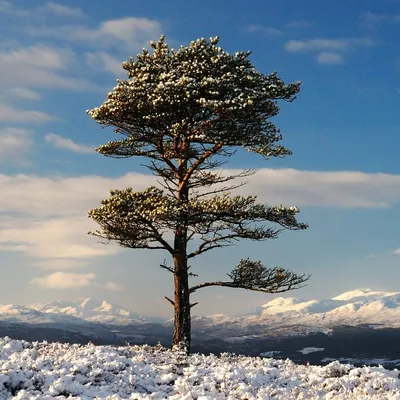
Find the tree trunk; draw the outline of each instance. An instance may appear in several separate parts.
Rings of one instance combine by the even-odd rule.
[[[191,336],[191,325],[189,284],[188,283],[188,274],[186,252],[186,241],[182,239],[182,231],[176,231],[175,242],[174,269],[174,324],[173,347],[177,346],[180,348],[184,348],[187,354],[190,354]]]
[[[191,326],[190,303],[190,298],[188,276],[187,253],[187,232],[188,224],[186,215],[181,215],[182,219],[176,226],[174,242],[174,324],[173,347],[177,346],[185,350],[186,354],[190,354],[191,338]],[[183,177],[186,173],[187,169],[187,157],[179,159],[179,169],[178,198],[180,202],[185,203],[189,202],[189,188]],[[185,139],[182,144],[184,152],[188,148]]]

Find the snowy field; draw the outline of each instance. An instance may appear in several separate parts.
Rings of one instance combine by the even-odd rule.
[[[22,341],[0,338],[0,399],[161,399],[292,399],[377,399],[400,400],[400,389],[399,370],[390,371],[380,367],[367,367],[359,368],[334,362],[324,367],[296,365],[290,361],[244,357],[225,354],[220,357],[197,355],[188,356],[162,348],[145,346],[127,346],[121,347],[86,345],[53,344]]]

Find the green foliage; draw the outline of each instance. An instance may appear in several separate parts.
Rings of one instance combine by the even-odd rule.
[[[215,195],[208,198],[191,198],[187,202],[183,202],[155,187],[151,187],[143,191],[135,192],[130,188],[123,190],[112,190],[109,198],[102,201],[102,206],[89,211],[89,216],[100,225],[102,229],[90,233],[108,240],[117,240],[122,246],[137,248],[149,248],[150,243],[157,242],[166,250],[170,250],[169,246],[165,246],[166,241],[163,235],[166,231],[175,229],[178,224],[183,224],[189,232],[200,235],[202,243],[207,243],[199,253],[191,256],[196,256],[211,246],[226,244],[235,239],[245,238],[256,240],[275,239],[282,228],[293,229],[304,229],[308,226],[302,223],[298,223],[295,216],[299,211],[296,207],[270,206],[256,203],[256,196],[243,197],[239,196],[230,197],[228,193],[221,195]],[[270,222],[278,224],[281,228],[274,228],[264,224]]]
[[[218,37],[212,38],[208,41],[202,38],[176,50],[170,49],[162,36],[157,43],[152,43],[153,53],[145,49],[135,58],[123,63],[123,68],[127,71],[128,79],[117,81],[117,86],[108,95],[108,99],[99,107],[87,111],[92,118],[102,125],[115,127],[117,132],[128,137],[122,140],[112,141],[98,148],[101,154],[118,157],[145,156],[160,160],[177,158],[186,151],[176,146],[176,137],[185,138],[194,156],[200,152],[198,145],[211,145],[219,143],[225,146],[239,146],[267,157],[279,157],[291,154],[289,150],[278,144],[282,137],[276,127],[270,122],[270,118],[277,115],[279,111],[277,100],[293,101],[300,86],[299,82],[286,85],[275,73],[265,75],[255,69],[249,59],[250,52],[238,52],[232,55],[218,47]]]
[[[309,276],[303,274],[299,275],[279,267],[271,268],[266,267],[259,261],[253,261],[247,258],[248,259],[242,259],[238,265],[228,275],[231,279],[233,284],[241,288],[253,290],[257,290],[269,293],[277,293],[287,291],[294,288],[298,289],[304,283],[309,279]]]

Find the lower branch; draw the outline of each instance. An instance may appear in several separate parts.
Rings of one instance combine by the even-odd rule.
[[[233,288],[237,288],[267,293],[271,294],[287,292],[288,291],[302,288],[307,285],[298,284],[296,285],[290,285],[290,284],[285,287],[274,287],[264,288],[252,286],[247,286],[242,284],[231,282],[218,281],[214,282],[205,282],[194,286],[189,289],[189,292],[192,293],[202,288],[214,286],[219,286]],[[310,275],[306,275],[302,283],[306,281],[310,278]]]
[[[165,298],[171,305],[172,303],[172,306],[175,306],[175,302],[168,297],[166,295]]]
[[[223,281],[205,282],[191,287],[188,292],[192,293],[199,289],[206,287],[215,286],[244,289],[272,294],[276,293],[280,293],[304,287],[304,283],[310,278],[310,275],[303,274],[299,275],[292,272],[278,267],[272,268],[267,268],[259,261],[252,261],[248,259],[242,260],[228,275],[232,281]]]

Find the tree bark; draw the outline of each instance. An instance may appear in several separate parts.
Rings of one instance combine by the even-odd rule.
[[[182,230],[177,229],[175,236],[174,274],[174,324],[173,347],[177,346],[184,349],[187,354],[190,354],[191,338],[190,291],[189,291],[187,262],[186,251],[186,240]]]

